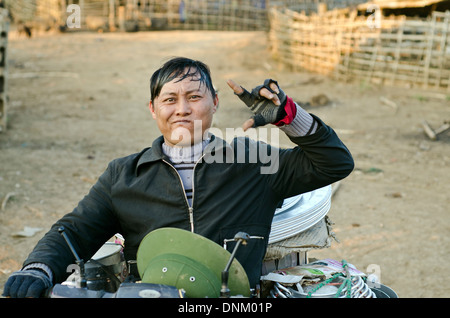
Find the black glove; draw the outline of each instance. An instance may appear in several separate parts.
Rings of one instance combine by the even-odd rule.
[[[266,79],[263,85],[258,86],[253,89],[250,94],[246,89],[243,88],[244,91],[240,94],[236,94],[252,111],[256,115],[252,116],[254,120],[253,128],[254,127],[262,126],[271,123],[276,123],[285,118],[287,114],[285,108],[287,98],[285,94],[279,87],[277,82],[271,79]],[[272,101],[260,95],[260,89],[265,88],[275,95],[277,95],[281,103],[279,106]],[[277,94],[270,86],[271,83],[275,83],[277,85],[279,93]]]
[[[4,287],[4,290],[2,296],[6,297],[19,298],[39,298],[44,292],[44,291],[52,286],[52,282],[48,276],[44,271],[37,269],[28,269],[14,272],[8,279]]]

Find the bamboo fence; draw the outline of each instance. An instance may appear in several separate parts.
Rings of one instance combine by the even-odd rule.
[[[266,6],[268,1],[264,0],[233,0],[229,1],[221,0],[183,0],[185,1],[177,0],[166,1],[154,0],[147,0],[148,6],[140,11],[154,21],[159,21],[159,23],[166,23],[168,28],[177,29],[202,30],[224,30],[229,31],[252,30],[268,30],[268,22]]]
[[[272,54],[275,58],[297,70],[307,70],[333,76],[341,80],[363,79],[371,82],[387,84],[402,84],[427,88],[446,89],[450,92],[450,45],[449,12],[434,12],[428,19],[410,18],[403,16],[381,17],[379,24],[370,25],[370,19],[357,9],[366,0],[5,0],[15,19],[42,25],[46,27],[65,25],[70,14],[67,10],[69,4],[76,4],[80,9],[81,29],[109,31],[130,31],[160,29],[197,30],[222,30],[233,31],[264,30],[268,32]]]
[[[245,31],[252,30],[269,30],[268,7],[287,7],[308,13],[316,11],[319,4],[324,3],[330,8],[339,8],[362,3],[366,0],[4,0],[16,19],[31,24],[36,28],[48,28],[56,24],[65,25],[70,12],[65,11],[72,4],[79,5],[81,20],[81,29],[98,30],[122,30],[129,31],[155,29],[213,30]]]
[[[272,54],[275,58],[297,70],[302,69],[333,76],[342,80],[360,79],[381,84],[404,85],[411,87],[431,88],[450,91],[450,12],[434,12],[430,18],[425,20],[409,19],[404,16],[390,17],[382,17],[376,28],[366,16],[359,16],[355,10],[345,9],[337,9],[319,14],[308,15],[287,9],[279,10],[274,8],[270,10],[270,29],[269,36]]]
[[[29,21],[35,24],[48,24],[58,20],[59,25],[65,25],[70,12],[65,12],[69,5],[74,4],[79,5],[81,20],[81,29],[98,30],[116,30],[129,31],[159,29],[219,30],[268,30],[268,22],[266,6],[269,0],[129,0],[6,0],[14,16],[25,22]]]

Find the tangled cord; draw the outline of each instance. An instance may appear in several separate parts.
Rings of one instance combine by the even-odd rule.
[[[285,286],[279,282],[275,282],[272,290],[270,290],[270,296],[273,298],[302,298],[306,296],[306,298],[311,298],[316,296],[315,293],[321,288],[327,285],[339,285],[333,298],[377,298],[377,296],[373,290],[366,283],[364,279],[359,275],[351,276],[349,265],[344,259],[342,265],[343,271],[336,273],[327,279],[321,282],[307,288],[311,288],[307,293],[298,282],[297,285],[297,290],[288,286]],[[322,296],[327,297],[333,297],[333,292],[329,293],[327,292]]]
[[[338,298],[345,287],[347,288],[346,298],[350,298],[351,296],[351,281],[352,279],[349,271],[348,264],[345,260],[342,260],[342,266],[345,271],[345,276],[341,273],[337,273],[333,275],[328,279],[319,284],[308,292],[307,298],[311,298],[314,293],[318,290],[324,286],[329,284],[330,283],[335,279],[339,277],[345,277],[343,282],[340,286],[334,297]]]

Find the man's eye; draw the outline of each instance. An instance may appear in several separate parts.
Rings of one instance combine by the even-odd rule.
[[[197,95],[192,95],[191,94],[190,99],[198,99],[202,97],[198,95]]]

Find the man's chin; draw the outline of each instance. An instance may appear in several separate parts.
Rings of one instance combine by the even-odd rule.
[[[169,141],[173,146],[182,147],[186,147],[202,141],[203,137],[202,131],[198,131],[198,133],[194,133],[187,129],[183,127],[179,127],[173,131],[171,137]]]

